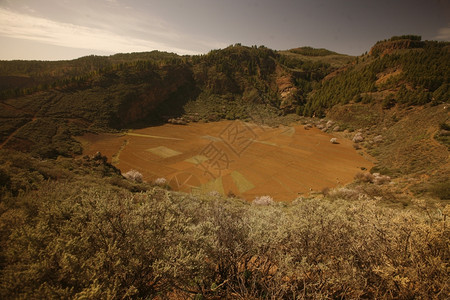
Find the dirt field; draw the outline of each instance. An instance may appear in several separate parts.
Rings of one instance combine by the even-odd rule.
[[[126,134],[119,134],[86,135],[81,138],[86,154],[93,154],[98,151],[105,155],[124,173],[132,169],[137,170],[143,174],[146,181],[152,181],[163,176],[167,179],[172,189],[196,193],[205,193],[217,191],[223,194],[231,193],[250,201],[257,196],[270,195],[277,201],[291,201],[299,195],[351,182],[354,176],[363,167],[370,169],[373,165],[354,150],[351,141],[339,139],[339,144],[331,144],[330,140],[333,136],[316,129],[305,130],[301,125],[289,127],[269,128],[237,121],[223,121],[214,123],[192,123],[188,125],[174,125],[170,124],[131,131]]]

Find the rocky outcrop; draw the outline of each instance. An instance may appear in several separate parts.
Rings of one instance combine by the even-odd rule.
[[[284,74],[278,66],[277,71],[277,76],[276,83],[278,92],[281,99],[280,108],[285,112],[291,112],[295,111],[296,104],[295,95],[297,92],[297,88],[294,86],[292,76],[289,74]]]

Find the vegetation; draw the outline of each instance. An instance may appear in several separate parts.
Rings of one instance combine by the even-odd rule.
[[[370,103],[376,101],[377,93],[386,90],[395,91],[383,104],[386,109],[391,107],[396,103],[407,106],[412,105],[421,105],[431,102],[437,104],[447,101],[450,96],[448,87],[450,78],[450,68],[447,63],[450,58],[448,43],[428,42],[420,50],[400,51],[395,51],[382,57],[370,56],[349,67],[344,71],[331,79],[322,81],[320,87],[310,94],[308,101],[305,105],[303,111],[304,115],[324,115],[326,110],[337,104],[345,104],[353,102]],[[392,75],[385,81],[380,84],[379,79],[384,75]],[[398,75],[393,72],[399,70]]]
[[[291,52],[308,56],[326,56],[335,54],[338,54],[334,52],[323,48],[317,49],[310,47],[300,47],[302,48],[298,48],[290,50]]]
[[[71,61],[49,62],[27,61],[0,62],[0,245],[0,299],[40,298],[269,299],[367,298],[386,299],[445,299],[449,293],[449,183],[448,158],[449,136],[448,103],[450,88],[449,43],[426,41],[417,36],[401,36],[377,43],[369,54],[354,58],[323,49],[306,47],[277,52],[265,47],[235,45],[203,55],[191,57],[159,52],[119,54],[108,57],[90,56]],[[299,198],[290,204],[274,202],[270,195],[257,197],[250,203],[216,194],[191,195],[169,191],[166,179],[160,177],[152,184],[143,181],[142,174],[133,170],[123,175],[100,154],[81,157],[82,147],[73,137],[88,132],[113,131],[143,126],[181,117],[183,122],[240,119],[274,126],[300,120],[299,115],[331,118],[337,123],[307,119],[305,129],[314,123],[329,131],[339,128],[340,138],[354,139],[356,147],[376,157],[376,165],[370,172],[358,173],[353,185],[325,190],[319,195]]]
[[[264,205],[251,205],[235,199],[226,199],[219,196],[192,196],[147,186],[144,192],[131,192],[129,188],[116,185],[123,180],[114,172],[108,174],[98,171],[111,169],[100,157],[81,160],[79,164],[69,160],[55,161],[32,161],[37,177],[46,169],[47,179],[34,179],[36,186],[27,188],[15,196],[3,190],[1,209],[0,295],[4,298],[146,298],[202,297],[208,299],[227,298],[276,298],[280,299],[307,298],[431,298],[444,299],[448,294],[449,228],[448,219],[449,207],[433,206],[420,203],[405,210],[384,207],[368,194],[358,193],[358,198],[351,200],[334,195],[324,199],[301,198],[289,205],[263,201]],[[2,177],[12,176],[27,167],[22,161],[24,154],[3,152]]]

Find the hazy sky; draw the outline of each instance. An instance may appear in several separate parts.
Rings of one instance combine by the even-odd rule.
[[[0,0],[0,59],[31,59],[48,60],[71,59],[90,54],[107,55],[122,52],[136,52],[158,50],[186,54],[206,53],[213,49],[223,48],[231,44],[240,43],[244,45],[264,45],[277,51],[303,46],[325,48],[342,53],[357,55],[369,50],[375,42],[395,35],[410,34],[422,35],[423,39],[450,40],[450,0],[276,0],[272,1],[266,0]]]

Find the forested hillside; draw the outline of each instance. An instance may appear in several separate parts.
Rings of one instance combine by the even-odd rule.
[[[368,55],[359,56],[354,63],[348,66],[341,72],[335,76],[331,76],[322,81],[315,91],[309,95],[308,101],[304,107],[303,113],[307,115],[325,115],[327,109],[337,104],[380,102],[386,110],[397,104],[405,106],[414,105],[422,105],[430,102],[436,104],[448,101],[450,94],[449,86],[450,80],[450,44],[446,42],[421,42],[417,36],[412,40],[395,36],[394,39],[377,43]]]
[[[280,54],[265,47],[247,47],[237,44],[222,50],[214,50],[203,56],[181,57],[175,54],[158,52],[119,54],[108,57],[90,56],[71,61],[46,62],[34,61],[0,61],[1,90],[0,139],[3,147],[35,152],[43,157],[52,157],[79,153],[79,149],[62,144],[74,144],[70,137],[87,130],[92,131],[116,129],[145,124],[156,124],[184,114],[196,114],[197,119],[211,120],[247,118],[256,110],[261,112],[272,111],[272,115],[298,111],[299,103],[304,102],[313,85],[329,73],[351,59],[347,57],[337,65],[327,63],[328,53],[321,54],[319,61],[311,48],[306,55]],[[309,60],[307,54],[315,59]]]

